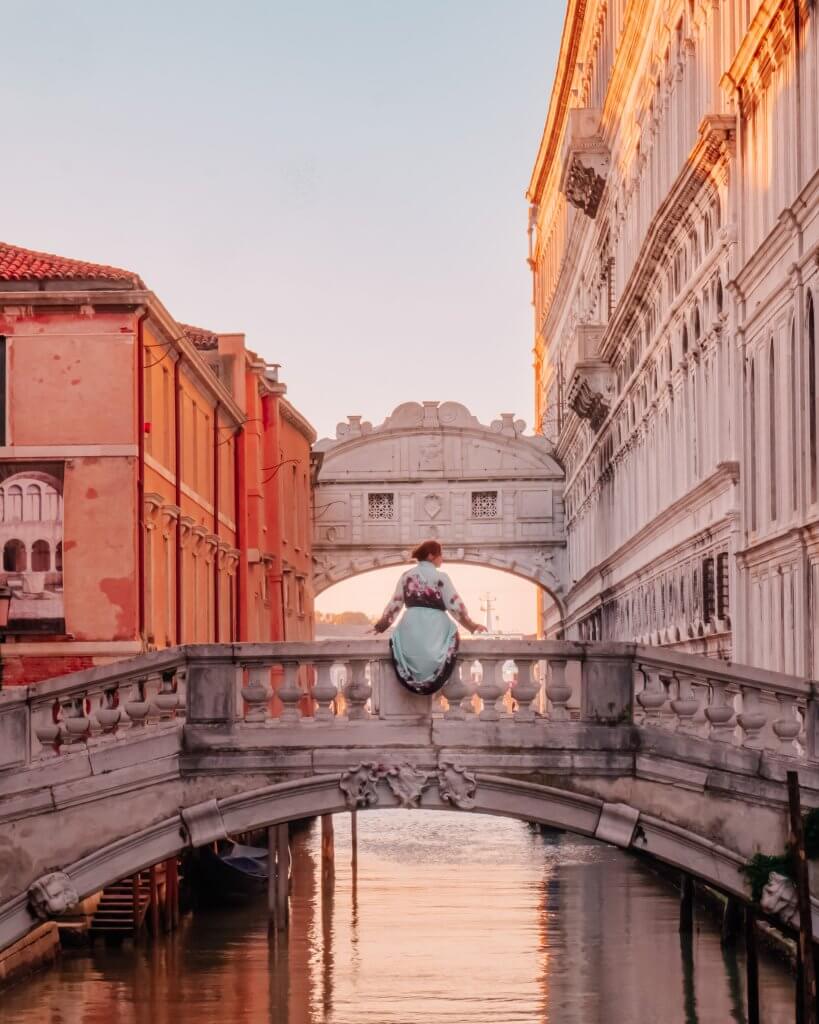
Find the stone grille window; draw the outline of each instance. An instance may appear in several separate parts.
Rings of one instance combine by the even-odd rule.
[[[472,492],[471,501],[472,518],[488,519],[497,517],[498,513],[497,501],[498,495],[498,491],[478,491]]]
[[[370,519],[381,520],[395,520],[395,497],[393,492],[377,492],[368,494],[368,515]]]

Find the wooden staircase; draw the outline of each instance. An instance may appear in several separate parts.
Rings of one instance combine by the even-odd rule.
[[[104,890],[91,923],[90,932],[92,937],[100,936],[112,939],[138,937],[149,920],[151,935],[158,935],[163,925],[166,930],[172,930],[178,918],[178,911],[175,906],[178,890],[178,878],[174,861],[170,872],[167,865],[163,862],[112,884]]]

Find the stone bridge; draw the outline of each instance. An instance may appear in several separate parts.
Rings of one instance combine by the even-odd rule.
[[[317,464],[313,549],[316,594],[342,580],[376,568],[409,562],[411,549],[423,539],[436,538],[445,546],[447,561],[493,567],[535,582],[551,595],[560,608],[565,586],[565,531],[563,501],[564,474],[544,437],[525,434],[525,423],[508,413],[486,426],[458,402],[403,403],[378,427],[354,415],[338,426],[336,437],[318,442],[312,450]]]
[[[415,697],[397,686],[384,640],[303,644],[187,645],[0,694],[0,950],[72,902],[154,863],[226,836],[303,817],[354,809],[408,807],[512,816],[604,840],[678,868],[740,899],[749,899],[742,865],[755,851],[782,852],[787,837],[786,771],[798,767],[805,806],[819,805],[815,684],[800,679],[634,645],[478,640],[463,643],[459,666],[439,698]]]

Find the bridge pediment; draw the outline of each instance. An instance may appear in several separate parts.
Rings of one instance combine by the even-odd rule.
[[[544,437],[525,434],[525,423],[508,413],[485,426],[464,406],[453,401],[402,404],[377,427],[355,415],[337,427],[336,437],[324,439],[313,448],[320,460],[317,482],[314,542],[316,591],[371,568],[407,562],[413,545],[430,536],[447,546],[447,559],[497,567],[540,583],[556,594],[562,591],[564,535],[563,500],[564,475]]]

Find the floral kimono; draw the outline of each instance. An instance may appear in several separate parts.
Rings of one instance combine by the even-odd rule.
[[[463,602],[456,592],[450,578],[431,562],[424,560],[405,572],[399,580],[393,596],[375,627],[376,633],[385,632],[406,605],[406,610],[391,638],[392,659],[399,679],[406,688],[417,694],[433,694],[443,687],[454,667],[459,640],[456,626],[450,615],[469,629],[472,624]]]

